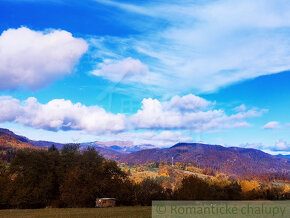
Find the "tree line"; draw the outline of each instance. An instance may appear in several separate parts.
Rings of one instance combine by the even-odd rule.
[[[56,207],[95,207],[95,198],[107,197],[116,198],[119,205],[151,205],[152,200],[239,200],[245,198],[242,194],[241,187],[235,180],[225,186],[210,183],[204,180],[194,176],[187,177],[182,180],[182,185],[174,190],[163,188],[158,180],[150,179],[146,179],[139,183],[135,183],[129,180],[128,175],[119,168],[116,162],[105,159],[101,156],[93,148],[89,148],[84,151],[80,151],[78,145],[65,145],[60,151],[53,146],[47,150],[36,150],[26,149],[17,151],[15,156],[10,163],[4,161],[0,165],[0,208],[33,208]],[[250,197],[253,199],[259,198],[268,199],[281,199],[284,197],[279,192],[270,190],[266,193],[251,193]]]

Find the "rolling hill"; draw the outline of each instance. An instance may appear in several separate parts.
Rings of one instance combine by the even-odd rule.
[[[37,141],[31,140],[23,136],[16,135],[16,134],[11,131],[7,129],[0,128],[0,147],[3,148],[12,148],[19,149],[23,148],[42,149],[40,148],[46,149],[51,146],[54,145],[58,148],[60,148],[64,145],[63,144],[54,142],[44,141]]]
[[[34,149],[41,149],[41,147],[39,146],[33,145],[33,144],[29,142],[29,139],[17,135],[10,131],[6,129],[0,129],[0,148],[1,150],[10,149],[23,149],[27,148]]]
[[[234,147],[225,147],[218,145],[212,145],[196,143],[179,143],[169,148],[159,149],[152,149],[144,150],[127,154],[120,154],[116,160],[120,162],[125,162],[129,164],[143,164],[147,162],[166,162],[171,163],[173,157],[174,162],[181,162],[192,163],[200,168],[210,168],[234,176],[240,176],[259,175],[280,173],[288,175],[290,174],[290,160],[285,158],[277,157],[263,152],[259,150]]]

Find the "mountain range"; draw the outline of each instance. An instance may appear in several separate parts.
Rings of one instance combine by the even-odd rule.
[[[179,143],[169,148],[141,150],[141,151],[120,155],[115,159],[120,162],[125,162],[129,164],[143,164],[147,162],[165,162],[169,163],[174,162],[178,162],[191,163],[200,168],[208,168],[234,176],[249,176],[282,173],[280,174],[290,175],[290,159],[274,156],[266,153],[259,150],[246,148],[232,147],[225,147],[218,145],[214,145],[195,143]]]
[[[104,149],[108,149],[121,153],[130,153],[142,150],[156,148],[156,146],[149,144],[136,145],[131,141],[109,141],[105,142],[98,141],[94,142],[84,143],[79,144],[83,147],[92,147],[100,150]]]
[[[180,143],[168,148],[158,148],[153,145],[135,145],[130,141],[117,141],[103,142],[98,141],[79,144],[82,151],[88,147],[93,147],[103,156],[108,159],[114,160],[122,163],[133,164],[143,164],[149,162],[159,162],[174,163],[178,162],[191,163],[200,168],[208,168],[234,176],[250,176],[272,174],[277,174],[290,175],[290,159],[283,156],[274,156],[256,149],[233,147],[225,147],[218,145],[213,145],[198,143]],[[46,149],[54,144],[60,150],[65,144],[46,141],[37,141],[31,140],[23,136],[16,135],[10,130],[0,128],[0,150],[11,149],[22,149],[26,148],[35,149]]]

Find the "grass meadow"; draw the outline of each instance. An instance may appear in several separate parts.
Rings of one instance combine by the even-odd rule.
[[[25,209],[4,210],[0,210],[0,218],[58,218],[89,218],[110,217],[123,218],[138,217],[147,218],[151,217],[151,207],[140,207],[136,206],[134,207],[124,207],[102,208],[65,208],[57,209],[59,208],[39,209]]]

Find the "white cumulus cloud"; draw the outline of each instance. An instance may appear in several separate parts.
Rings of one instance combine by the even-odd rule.
[[[0,37],[0,90],[13,89],[20,87],[26,87],[32,89],[39,88],[63,75],[70,74],[73,70],[73,68],[80,58],[88,49],[88,45],[85,40],[73,37],[71,33],[63,30],[39,31],[35,31],[25,27],[23,27],[16,29],[10,29],[3,31]]]
[[[171,109],[184,110],[193,111],[202,110],[208,107],[208,106],[212,103],[198,96],[191,94],[190,94],[180,97],[181,96],[176,96],[172,97],[170,101],[164,103],[164,107],[167,109]]]
[[[21,110],[19,106],[20,106],[20,101],[17,99],[13,98],[9,96],[0,96],[0,122],[13,121],[14,121],[17,114],[21,114]]]
[[[105,78],[114,82],[123,82],[121,83],[135,82],[150,83],[154,84],[157,80],[157,75],[149,71],[148,67],[139,60],[130,57],[120,60],[106,59],[101,63],[98,64],[97,69],[92,72],[92,74]]]
[[[148,129],[187,129],[195,132],[212,131],[229,128],[234,128],[245,127],[251,125],[244,121],[248,118],[259,116],[266,111],[262,110],[252,109],[234,114],[228,116],[223,110],[211,109],[205,110],[207,105],[211,104],[210,103],[200,99],[198,96],[197,98],[190,96],[192,107],[187,107],[188,110],[184,110],[184,102],[172,100],[176,98],[175,96],[169,102],[160,102],[159,100],[150,98],[142,100],[142,106],[140,110],[129,118],[135,128]],[[174,107],[169,107],[168,105],[172,106],[172,102],[174,102]],[[185,97],[177,97],[179,100]],[[181,110],[176,110],[176,108],[181,108]]]
[[[280,128],[280,126],[279,122],[275,121],[272,121],[267,123],[261,128],[266,130],[269,129],[275,129]]]
[[[125,129],[125,116],[121,114],[114,114],[106,112],[104,109],[98,106],[85,106],[80,103],[73,104],[70,100],[59,99],[55,99],[45,104],[39,103],[36,98],[32,97],[22,102],[19,101],[11,97],[0,97],[0,121],[3,122],[8,121],[17,123],[36,128],[46,129],[54,131],[63,130],[82,130],[86,132],[99,134],[102,133],[118,132]]]
[[[281,151],[290,151],[290,144],[288,143],[284,140],[283,140],[279,139],[281,140],[276,141],[275,145],[274,150]]]
[[[234,108],[235,111],[240,112],[246,111],[247,107],[243,104],[241,104],[241,105]]]

